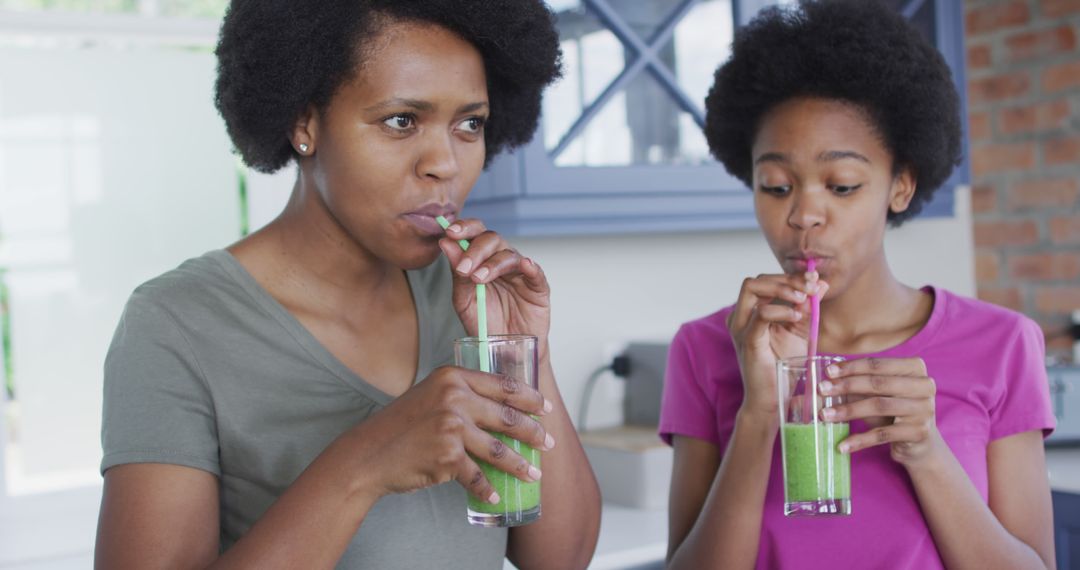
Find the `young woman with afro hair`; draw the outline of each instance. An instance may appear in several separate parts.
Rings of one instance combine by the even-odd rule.
[[[945,60],[904,19],[879,0],[804,0],[793,6],[767,9],[736,35],[730,59],[719,68],[707,100],[706,136],[714,155],[753,191],[756,217],[781,271],[745,279],[734,305],[680,327],[669,354],[660,430],[675,452],[669,511],[670,568],[1052,568],[1054,564],[1051,508],[1042,439],[1053,428],[1040,327],[1022,315],[930,285],[917,288],[902,284],[891,272],[883,244],[885,230],[915,216],[946,180],[961,156],[960,104]],[[782,455],[778,433],[777,359],[807,355],[811,295],[821,295],[819,353],[845,357],[837,367],[826,369],[823,396],[846,395],[847,402],[822,409],[823,422],[850,422],[851,435],[837,444],[839,452],[850,456],[851,515],[786,517]]]
[[[542,269],[477,220],[460,218],[460,209],[488,159],[530,140],[538,122],[542,90],[560,74],[559,44],[551,13],[541,0],[232,0],[220,31],[215,103],[241,158],[253,169],[271,173],[294,161],[299,171],[290,199],[281,214],[262,229],[221,250],[210,252],[140,286],[128,302],[106,360],[102,466],[105,482],[95,558],[100,568],[502,568],[505,557],[521,568],[584,568],[592,556],[599,529],[600,493],[557,388],[548,353],[549,288]],[[475,284],[486,283],[489,331],[537,336],[539,391],[490,374],[453,367],[452,340],[477,333]],[[494,503],[501,499],[476,463],[481,460],[542,488],[542,518],[515,529],[474,527],[466,521],[466,495]],[[497,431],[543,450],[542,471],[487,433]],[[435,220],[440,215],[452,222],[445,232]],[[472,242],[465,253],[457,241]]]

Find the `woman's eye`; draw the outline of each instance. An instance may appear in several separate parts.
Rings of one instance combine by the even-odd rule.
[[[862,186],[860,183],[856,185],[832,185],[831,189],[835,194],[843,196],[851,194],[858,190]]]
[[[394,130],[402,131],[407,130],[413,127],[415,122],[413,116],[402,114],[404,115],[395,115],[384,120],[383,124]]]
[[[765,193],[778,196],[782,196],[788,194],[791,190],[791,186],[789,185],[771,186],[761,185],[760,190]]]
[[[481,117],[471,117],[466,119],[460,123],[460,129],[465,132],[475,134],[479,133],[482,131],[485,124],[485,119]]]

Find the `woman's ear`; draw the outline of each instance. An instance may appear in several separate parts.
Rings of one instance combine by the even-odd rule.
[[[293,147],[298,154],[302,156],[309,156],[314,154],[317,140],[319,116],[318,111],[313,105],[309,105],[305,111],[298,116],[294,124],[289,137]]]
[[[916,179],[911,169],[905,166],[894,179],[890,190],[889,205],[890,211],[895,214],[906,211],[916,191]]]

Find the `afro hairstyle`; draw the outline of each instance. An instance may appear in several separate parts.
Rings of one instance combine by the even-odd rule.
[[[217,43],[218,72],[215,90],[215,104],[224,119],[229,136],[245,163],[257,171],[275,172],[296,156],[287,136],[294,122],[310,106],[324,110],[340,86],[354,77],[362,67],[366,43],[380,33],[384,26],[403,21],[438,25],[447,28],[475,46],[484,60],[491,114],[485,125],[485,150],[488,161],[501,151],[528,143],[535,132],[541,108],[542,90],[561,75],[561,53],[553,15],[541,0],[232,0],[227,10]]]
[[[763,118],[777,105],[794,98],[811,97],[837,100],[853,104],[866,114],[892,156],[894,174],[909,168],[916,180],[916,191],[906,211],[888,213],[888,221],[895,226],[918,214],[962,159],[960,104],[949,67],[935,48],[904,18],[880,0],[801,0],[797,6],[767,8],[736,34],[730,58],[716,71],[713,85],[707,97],[705,135],[712,153],[731,174],[752,188],[752,146]]]

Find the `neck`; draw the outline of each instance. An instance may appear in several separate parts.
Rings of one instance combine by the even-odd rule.
[[[314,183],[301,172],[288,203],[283,212],[263,230],[281,261],[279,268],[281,279],[294,288],[316,296],[326,304],[342,304],[355,306],[359,299],[376,299],[379,292],[396,283],[403,274],[401,270],[367,250],[350,235],[327,207]]]
[[[892,347],[907,339],[895,337],[914,327],[916,331],[925,321],[929,311],[920,311],[921,306],[926,300],[920,291],[907,286],[896,279],[888,266],[883,249],[876,260],[853,280],[847,288],[834,297],[823,300],[821,309],[820,336],[824,350],[837,353],[869,353]]]

